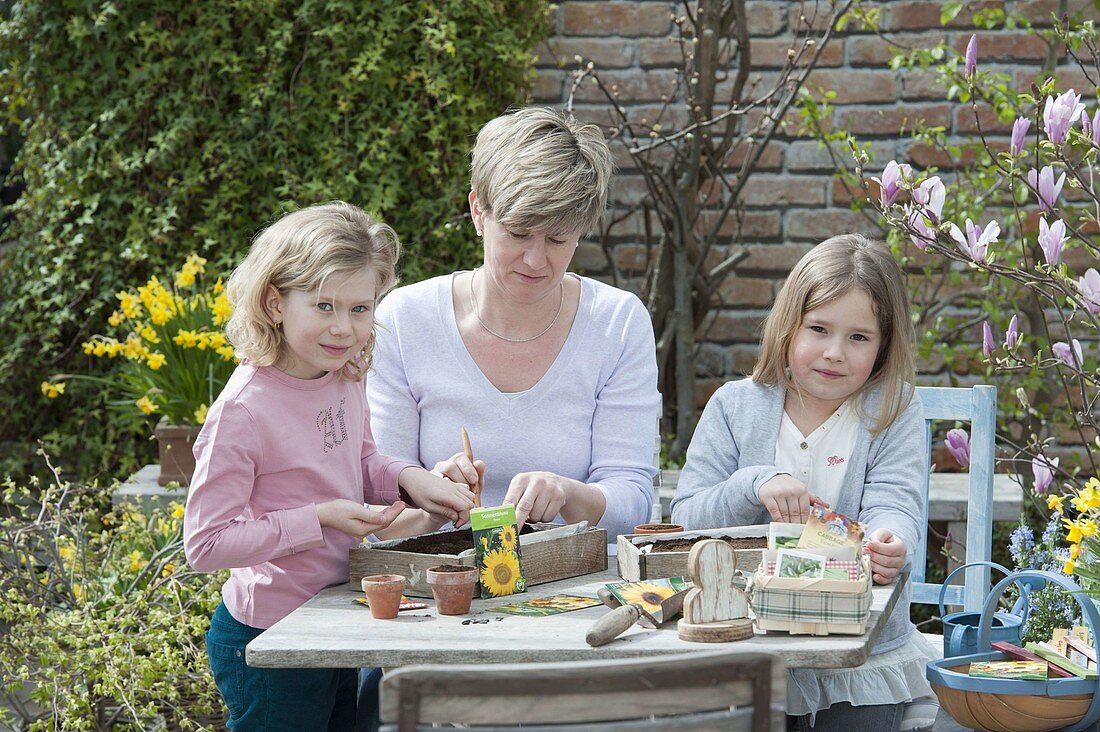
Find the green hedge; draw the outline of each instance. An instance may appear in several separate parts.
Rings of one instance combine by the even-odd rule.
[[[0,447],[47,436],[52,453],[79,474],[125,472],[152,455],[146,432],[111,425],[102,394],[82,390],[51,401],[42,397],[38,384],[53,372],[93,369],[78,347],[89,334],[102,331],[118,290],[174,268],[193,250],[210,259],[209,272],[228,271],[258,227],[288,207],[333,199],[346,199],[376,211],[395,227],[407,245],[403,275],[406,282],[455,268],[476,256],[469,226],[453,226],[463,215],[470,137],[485,121],[526,99],[535,45],[546,34],[549,6],[541,1],[283,0],[100,2],[58,1],[16,4],[0,28],[0,80],[10,124],[19,126],[24,140],[13,171],[26,190],[8,211],[7,244],[0,258],[0,401]]]

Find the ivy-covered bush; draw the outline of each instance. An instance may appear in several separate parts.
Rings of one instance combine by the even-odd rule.
[[[488,119],[525,100],[534,46],[546,31],[549,6],[537,0],[408,1],[404,0],[227,0],[215,3],[169,0],[128,3],[61,1],[15,4],[0,26],[0,85],[8,120],[25,138],[12,172],[25,191],[5,213],[9,221],[0,255],[0,327],[0,445],[49,435],[53,453],[70,467],[78,455],[86,459],[76,473],[130,470],[152,454],[145,437],[111,425],[102,395],[83,393],[79,410],[40,394],[41,374],[100,369],[82,354],[81,343],[104,327],[115,306],[114,293],[196,252],[210,261],[211,271],[226,271],[240,258],[255,230],[287,208],[340,198],[374,210],[394,226],[406,244],[405,281],[414,280],[468,263],[476,250],[469,228],[452,225],[464,213],[469,137]]]
[[[226,574],[197,574],[188,568],[183,555],[181,503],[146,512],[133,505],[111,511],[102,506],[102,491],[63,481],[53,469],[47,481],[18,485],[9,479],[0,488],[8,515],[0,519],[0,675],[5,681],[0,690],[0,727],[35,730],[184,729],[210,728],[224,720],[225,711],[211,678],[202,641]]]

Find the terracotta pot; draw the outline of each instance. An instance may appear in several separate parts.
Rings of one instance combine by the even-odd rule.
[[[192,451],[194,443],[201,429],[199,425],[173,425],[165,423],[158,423],[155,428],[154,435],[158,443],[160,470],[157,484],[164,486],[172,482],[176,482],[183,486],[189,485],[195,469],[195,459]]]
[[[468,613],[477,584],[478,573],[476,568],[457,565],[441,565],[427,570],[426,575],[427,581],[431,587],[436,602],[437,612],[441,615],[459,615]]]
[[[377,619],[392,619],[397,617],[401,598],[403,594],[406,578],[400,575],[384,574],[386,575],[372,575],[363,577],[361,582],[362,588],[367,598],[372,615]]]
[[[634,527],[634,534],[656,534],[680,532],[684,530],[682,525],[667,523],[649,523],[638,525]]]

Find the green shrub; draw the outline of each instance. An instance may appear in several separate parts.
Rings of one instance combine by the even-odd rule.
[[[11,514],[0,520],[0,621],[5,627],[0,639],[0,677],[5,679],[2,697],[28,699],[31,705],[15,704],[18,715],[0,705],[0,721],[18,722],[17,729],[192,729],[217,723],[225,714],[209,672],[202,638],[219,598],[224,575],[194,573],[186,567],[182,546],[182,506],[177,503],[150,516],[131,506],[107,513],[101,505],[103,491],[63,482],[54,470],[50,482],[19,487],[9,480],[3,486],[3,499]]]
[[[10,125],[19,125],[25,139],[13,171],[26,190],[9,210],[12,243],[0,252],[0,365],[0,443],[50,435],[47,445],[68,463],[83,455],[76,474],[129,470],[153,455],[146,435],[111,423],[102,393],[82,392],[80,410],[47,401],[38,390],[42,374],[100,369],[83,355],[79,344],[102,329],[116,304],[113,293],[196,252],[210,261],[211,271],[226,271],[239,259],[256,229],[285,209],[331,199],[345,199],[376,211],[395,227],[407,246],[403,275],[408,282],[471,262],[476,250],[469,227],[453,226],[464,210],[469,138],[484,122],[525,99],[532,63],[531,49],[546,31],[549,6],[539,1],[245,0],[211,3],[171,0],[127,3],[60,1],[16,4],[0,29],[0,82]]]

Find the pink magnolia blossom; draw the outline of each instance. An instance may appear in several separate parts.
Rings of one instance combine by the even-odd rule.
[[[1094,315],[1100,312],[1100,272],[1093,268],[1089,268],[1083,277],[1079,278],[1077,284],[1083,296],[1083,304],[1090,314]]]
[[[934,227],[939,225],[946,196],[945,186],[938,176],[932,176],[924,181],[912,191],[912,197],[916,206],[909,208],[907,221],[911,230],[910,237],[914,244],[922,250],[936,240],[936,231]]]
[[[970,463],[970,445],[969,436],[966,430],[956,428],[949,431],[946,436],[945,444],[948,450],[960,465],[964,468],[969,467]]]
[[[1025,140],[1030,126],[1030,119],[1024,117],[1020,117],[1014,122],[1011,136],[1010,151],[1011,155],[1016,156],[1021,152]]]
[[[1030,170],[1027,175],[1027,180],[1030,185],[1037,193],[1039,207],[1041,212],[1049,212],[1054,208],[1060,195],[1066,176],[1064,171],[1056,182],[1055,180],[1053,168],[1045,165],[1040,171]]]
[[[954,223],[950,225],[950,235],[956,242],[960,250],[975,262],[984,263],[988,261],[989,245],[997,242],[1000,231],[999,223],[995,221],[991,222],[983,229],[976,226],[971,220],[967,219],[965,224],[966,228],[966,236]]]
[[[991,356],[995,349],[995,344],[992,329],[990,322],[987,320],[983,322],[983,354],[987,357]]]
[[[1065,141],[1069,129],[1086,108],[1080,101],[1080,95],[1074,94],[1075,90],[1071,89],[1055,98],[1054,96],[1048,96],[1044,109],[1044,128],[1050,141],[1057,144]]]
[[[1054,475],[1053,469],[1058,466],[1059,458],[1055,458],[1051,460],[1042,455],[1037,455],[1032,461],[1032,468],[1034,479],[1034,489],[1037,494],[1044,494],[1048,489],[1053,481]]]
[[[1015,348],[1019,341],[1019,322],[1018,315],[1014,314],[1011,319],[1005,335],[1005,348],[1008,350]]]
[[[911,167],[907,164],[899,164],[895,161],[890,161],[883,171],[881,179],[873,177],[872,179],[880,185],[880,201],[883,208],[887,208],[894,203],[901,189],[900,184],[903,178],[911,176]]]
[[[1069,367],[1079,369],[1083,364],[1083,354],[1080,342],[1076,339],[1071,339],[1072,344],[1064,342],[1058,342],[1052,345],[1052,350],[1057,358]]]
[[[1068,238],[1065,223],[1059,219],[1055,221],[1053,225],[1048,226],[1045,218],[1040,218],[1038,241],[1048,265],[1052,268],[1059,263],[1064,245]]]
[[[1084,136],[1090,140],[1094,146],[1100,146],[1100,107],[1098,107],[1091,121],[1086,113],[1081,114],[1081,125]]]
[[[965,64],[964,71],[965,75],[969,76],[973,75],[976,69],[977,57],[977,40],[976,35],[972,35],[968,43],[965,54]]]

